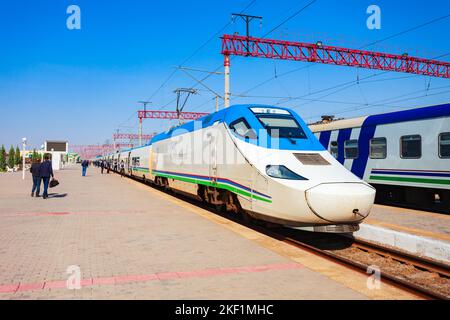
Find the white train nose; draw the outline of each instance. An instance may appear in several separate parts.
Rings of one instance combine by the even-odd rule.
[[[308,205],[316,215],[325,220],[335,223],[357,221],[367,217],[374,202],[375,194],[375,189],[362,183],[324,183],[307,190],[305,194]]]

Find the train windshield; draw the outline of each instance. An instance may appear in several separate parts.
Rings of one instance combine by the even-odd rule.
[[[296,120],[290,115],[283,115],[267,114],[262,115],[257,115],[258,120],[262,123],[264,127],[268,132],[271,137],[287,138],[291,139],[308,139],[305,133]]]

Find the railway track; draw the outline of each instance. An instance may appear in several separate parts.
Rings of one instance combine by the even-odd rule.
[[[311,239],[307,240],[299,240],[298,237],[286,236],[282,240],[293,245],[316,253],[357,269],[364,273],[371,269],[377,268],[380,273],[381,281],[385,281],[429,299],[441,299],[446,300],[450,299],[450,270],[449,266],[433,261],[408,254],[400,251],[364,241],[349,238],[345,239],[341,236],[334,235],[337,239],[333,243],[335,247],[337,243],[349,243],[341,248],[324,248],[319,244],[311,243]]]
[[[448,265],[424,258],[415,256],[395,249],[337,234],[319,233],[308,232],[284,227],[269,228],[260,223],[255,223],[224,212],[199,201],[178,193],[170,192],[171,195],[238,223],[276,239],[297,247],[301,248],[330,259],[366,274],[369,267],[376,267],[380,272],[380,279],[402,289],[416,294],[427,299],[450,300],[450,269]],[[167,193],[165,189],[151,185],[151,186]],[[142,182],[142,180],[133,178],[135,180]]]

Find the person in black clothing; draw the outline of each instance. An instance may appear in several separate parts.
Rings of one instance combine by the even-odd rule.
[[[30,171],[32,175],[33,181],[33,185],[31,195],[32,198],[35,194],[37,198],[38,197],[39,197],[41,181],[40,172],[40,160],[36,159],[35,159],[32,164]],[[36,194],[35,192],[36,190]]]
[[[123,177],[125,172],[124,171],[124,162],[125,161],[121,160],[120,165],[120,176]]]
[[[87,166],[88,168],[89,164],[87,160],[83,160],[81,165],[82,167],[82,175],[83,177],[86,176]]]
[[[48,189],[50,178],[50,177],[54,178],[54,176],[52,168],[52,163],[49,159],[49,155],[45,153],[44,157],[44,161],[40,166],[40,176],[42,179],[44,187],[43,195],[43,199],[47,199],[48,197]]]
[[[105,167],[105,164],[103,160],[100,162],[101,172],[102,175]]]

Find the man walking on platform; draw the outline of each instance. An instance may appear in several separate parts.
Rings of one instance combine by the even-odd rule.
[[[87,160],[83,160],[81,166],[82,164],[82,175],[83,177],[86,176],[87,166],[88,168],[89,162]]]
[[[41,181],[40,172],[40,160],[36,159],[34,159],[30,171],[32,174],[33,181],[33,185],[31,195],[32,198],[34,196],[34,192],[36,197],[39,197]],[[35,192],[36,190],[36,194]]]
[[[53,178],[54,176],[52,168],[52,163],[49,159],[49,155],[45,153],[44,157],[44,161],[40,166],[40,176],[42,179],[44,187],[43,195],[43,199],[47,199],[48,197],[48,189],[50,178],[51,177]]]
[[[100,163],[101,171],[101,173],[102,175],[105,167],[105,164],[103,160],[101,160]]]

